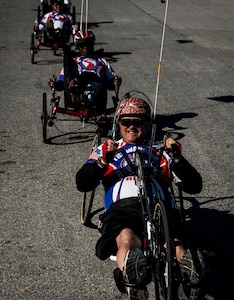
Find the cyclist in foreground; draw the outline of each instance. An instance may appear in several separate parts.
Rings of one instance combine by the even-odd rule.
[[[149,139],[149,134],[152,124],[152,118],[150,106],[145,100],[140,98],[127,96],[120,103],[116,112],[117,121],[122,138],[117,141],[110,139],[106,141],[93,152],[87,161],[77,173],[76,178],[77,189],[82,192],[89,191],[93,189],[102,181],[105,191],[105,197],[104,202],[105,208],[105,212],[101,220],[103,224],[102,230],[102,234],[96,245],[96,254],[102,261],[113,255],[117,255],[117,268],[114,272],[116,283],[121,292],[127,292],[130,299],[148,299],[147,285],[150,280],[147,267],[147,261],[142,251],[143,229],[143,222],[141,206],[139,202],[135,179],[125,159],[116,149],[123,148],[131,160],[134,161],[134,155],[137,150],[147,156],[150,150],[151,142]],[[172,159],[165,151],[160,164],[161,169],[161,173],[158,179],[164,187],[164,192],[167,196],[166,203],[170,217],[170,233],[173,238],[176,251],[176,256],[182,271],[187,271],[189,277],[194,282],[199,282],[201,274],[198,274],[193,262],[191,251],[185,247],[183,229],[181,224],[179,212],[175,207],[175,203],[169,193],[168,188],[172,179],[169,174],[173,174],[173,177],[182,181],[182,189],[187,193],[193,194],[201,192],[202,188],[202,179],[199,173],[195,169],[181,154],[181,144],[172,138],[168,138],[163,146],[156,143],[152,144],[151,164],[156,167],[160,151],[161,146],[168,148],[176,148],[176,158]],[[124,281],[131,284],[136,283],[142,287],[139,288],[125,287],[121,282]],[[186,298],[181,290],[178,293],[178,299],[197,299],[195,298]]]

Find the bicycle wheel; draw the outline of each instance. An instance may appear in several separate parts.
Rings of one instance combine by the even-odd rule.
[[[83,192],[82,195],[81,215],[81,223],[84,225],[86,225],[91,222],[90,218],[90,214],[92,207],[93,201],[95,194],[95,189],[89,192]],[[94,138],[93,138],[90,150],[90,154],[92,153],[94,149],[98,147],[101,143],[101,137],[100,133],[96,133],[98,134],[95,134]]]
[[[30,49],[31,59],[31,63],[34,64],[35,62],[35,50],[36,52],[35,47],[35,37],[33,32],[31,35],[31,44]]]
[[[47,97],[46,93],[43,93],[43,97],[42,110],[41,119],[42,123],[42,127],[43,141],[45,144],[47,141],[47,126],[48,120],[47,103]]]
[[[151,238],[154,240],[154,250],[153,257],[154,255],[153,268],[153,272],[155,281],[155,285],[156,299],[171,300],[175,300],[174,294],[173,283],[173,252],[172,243],[170,238],[168,222],[167,215],[164,203],[160,200],[155,206],[153,218],[154,226],[154,233]]]
[[[38,6],[37,13],[37,24],[39,24],[41,20],[41,10],[40,6]]]
[[[72,8],[72,12],[73,24],[77,23],[76,22],[76,10],[74,5]]]

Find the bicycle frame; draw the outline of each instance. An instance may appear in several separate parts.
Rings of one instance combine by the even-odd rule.
[[[165,196],[162,188],[155,178],[155,175],[158,171],[158,169],[153,169],[149,164],[142,159],[140,152],[136,152],[135,163],[131,161],[123,149],[119,149],[131,167],[136,177],[136,184],[138,187],[139,193],[138,197],[139,197],[142,209],[142,213],[144,224],[143,251],[149,262],[149,267],[154,279],[156,300],[162,299],[161,296],[165,300],[175,300],[175,293],[174,284],[177,280],[176,271],[177,264],[175,250],[172,239],[170,235],[166,209],[165,206]],[[158,168],[160,164],[157,165]]]

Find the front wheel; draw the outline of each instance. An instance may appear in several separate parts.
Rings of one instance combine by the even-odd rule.
[[[176,298],[174,286],[173,273],[173,264],[174,254],[172,242],[170,237],[168,221],[167,214],[164,203],[160,200],[155,206],[153,220],[155,228],[155,232],[152,236],[155,245],[153,254],[154,258],[153,265],[153,273],[155,281],[155,285],[156,299],[171,300],[177,299]]]
[[[47,102],[47,97],[46,93],[43,93],[43,97],[42,110],[41,119],[42,123],[42,127],[43,141],[45,144],[47,141],[47,127],[48,119]]]
[[[72,8],[72,14],[73,22],[75,25],[76,21],[76,10],[74,5]]]
[[[31,44],[30,49],[31,59],[31,63],[34,64],[35,62],[35,50],[36,52],[35,45],[35,37],[33,32],[31,35]]]
[[[81,215],[81,222],[83,225],[87,225],[91,222],[90,218],[90,214],[92,209],[92,206],[95,194],[95,189],[89,192],[83,192],[82,195]],[[95,134],[94,138],[93,138],[90,150],[90,155],[93,151],[93,150],[97,148],[101,143],[101,136],[98,132],[97,134]]]

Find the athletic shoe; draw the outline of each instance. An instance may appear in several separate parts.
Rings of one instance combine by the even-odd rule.
[[[203,256],[201,252],[197,249],[196,252],[191,252],[188,248],[179,262],[179,264],[180,268],[183,282],[179,285],[178,292],[178,299],[181,300],[197,300],[199,297],[201,290],[201,283],[205,276],[206,270],[206,268]]]
[[[124,263],[123,277],[125,282],[126,282],[126,288],[129,298],[133,300],[133,299],[144,300],[148,299],[148,293],[146,285],[147,284],[149,283],[149,272],[147,264],[147,260],[142,251],[138,248],[133,248],[128,251],[128,252],[125,258]],[[129,287],[128,284],[132,285],[130,284],[136,285],[136,287]]]
[[[179,264],[182,276],[184,281],[188,282],[193,285],[197,285],[199,284],[201,279],[204,275],[205,269],[205,265],[204,260],[202,254],[198,249],[197,252],[192,255],[192,253],[188,248],[179,262]]]

